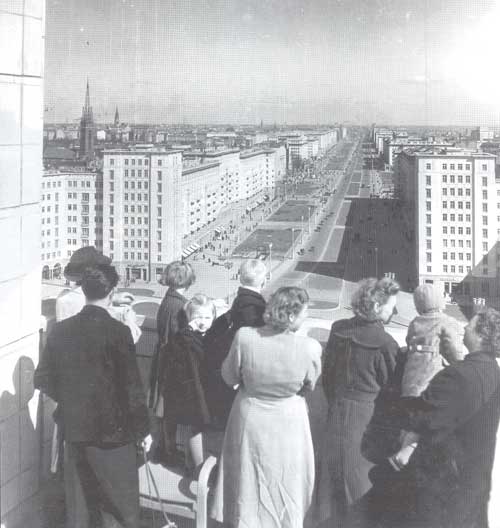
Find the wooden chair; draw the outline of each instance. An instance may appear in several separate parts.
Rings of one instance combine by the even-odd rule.
[[[158,493],[163,504],[163,508],[166,513],[195,520],[195,528],[207,528],[208,516],[208,506],[209,478],[217,462],[215,456],[209,456],[203,464],[199,473],[198,480],[192,480],[161,465],[149,463],[152,475],[158,489]],[[154,485],[148,477],[145,464],[139,468],[139,486],[141,507],[161,511],[162,509],[157,496]]]

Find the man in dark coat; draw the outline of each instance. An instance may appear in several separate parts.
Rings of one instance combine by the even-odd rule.
[[[392,487],[393,500],[385,503],[400,512],[390,524],[389,519],[383,526],[407,526],[422,528],[488,528],[487,515],[496,438],[500,415],[500,370],[496,362],[500,349],[500,313],[489,308],[474,316],[465,329],[464,343],[469,352],[465,359],[449,366],[436,375],[419,398],[409,398],[402,401],[406,411],[405,429],[418,433],[420,438],[408,464],[400,474]],[[390,517],[388,510],[385,516]]]
[[[149,432],[149,425],[145,394],[140,379],[133,340],[129,328],[111,317],[107,311],[118,277],[115,268],[109,265],[101,265],[86,271],[81,282],[87,303],[80,313],[55,325],[47,340],[47,344],[35,374],[35,386],[58,403],[55,419],[63,433],[66,448],[64,469],[67,518],[67,527],[82,528],[99,525],[104,511],[113,516],[125,528],[136,528],[139,524],[139,498],[136,443],[143,440]]]

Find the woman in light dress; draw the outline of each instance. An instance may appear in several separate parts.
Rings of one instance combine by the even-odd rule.
[[[307,316],[308,293],[301,288],[282,287],[272,295],[264,315],[266,326],[258,328],[243,327],[237,332],[229,353],[222,367],[222,376],[229,386],[239,385],[238,393],[231,410],[224,440],[211,517],[233,528],[301,528],[306,513],[310,505],[314,486],[314,456],[307,407],[303,394],[313,389],[321,371],[321,345],[313,339],[295,334]]]

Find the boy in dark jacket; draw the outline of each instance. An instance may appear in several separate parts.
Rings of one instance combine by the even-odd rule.
[[[239,272],[241,285],[231,307],[231,319],[235,331],[244,326],[257,327],[263,326],[264,322],[262,317],[267,303],[260,293],[266,284],[266,279],[267,269],[265,263],[261,260],[253,259],[251,260],[246,260],[241,264]]]
[[[136,443],[142,441],[149,432],[149,425],[145,394],[141,383],[132,336],[129,328],[111,317],[107,310],[119,278],[112,265],[100,265],[84,272],[82,288],[87,303],[78,314],[56,324],[48,337],[45,350],[35,374],[34,385],[57,402],[56,420],[63,433],[65,448],[64,478],[65,482],[67,526],[79,528],[99,525],[104,511],[110,512],[124,528],[136,528],[139,524],[139,489],[136,465]]]

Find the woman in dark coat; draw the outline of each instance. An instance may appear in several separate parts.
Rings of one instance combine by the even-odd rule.
[[[336,321],[333,325],[324,354],[322,382],[328,405],[328,414],[318,466],[319,473],[316,490],[316,509],[317,521],[323,526],[344,528],[349,515],[372,487],[369,473],[374,465],[373,460],[362,448],[363,441],[367,438],[377,403],[384,400],[393,381],[399,348],[395,340],[384,330],[383,323],[388,323],[394,313],[399,285],[391,279],[386,278],[379,280],[372,278],[361,282],[351,301],[351,305],[356,315],[350,319]],[[393,453],[389,449],[387,456]]]
[[[405,398],[406,420],[405,429],[413,431],[421,436],[408,464],[400,474],[392,487],[392,503],[400,512],[392,522],[386,521],[385,526],[407,526],[422,528],[488,528],[487,510],[491,484],[491,474],[494,457],[496,436],[500,415],[500,370],[495,359],[500,355],[500,313],[489,308],[474,316],[465,329],[464,343],[469,352],[465,359],[447,367],[436,375],[419,398]]]
[[[162,392],[164,400],[164,414],[167,421],[171,424],[188,426],[189,438],[186,454],[190,455],[194,468],[200,466],[203,462],[203,451],[202,434],[203,428],[211,422],[204,388],[202,382],[204,376],[203,369],[205,352],[204,347],[204,337],[206,332],[211,326],[216,314],[213,302],[203,294],[197,294],[185,304],[184,309],[188,323],[171,338],[166,349],[165,364],[162,381]]]
[[[185,327],[187,323],[185,314],[183,309],[188,299],[184,295],[188,289],[196,280],[195,274],[190,264],[186,262],[174,261],[166,267],[160,281],[161,285],[167,285],[168,289],[160,305],[157,316],[158,343],[153,358],[150,375],[149,405],[157,419],[155,430],[153,434],[153,444],[151,456],[152,460],[159,460],[169,465],[178,465],[183,463],[183,454],[176,449],[176,427],[165,418],[162,382],[165,377],[165,351],[170,338],[180,329]]]

